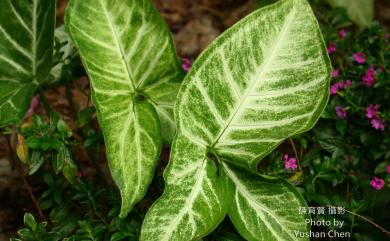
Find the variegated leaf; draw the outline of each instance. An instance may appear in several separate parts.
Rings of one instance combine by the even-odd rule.
[[[346,9],[347,14],[351,20],[352,21],[362,28],[364,28],[369,27],[372,23],[374,16],[374,1],[372,0],[328,0],[329,4],[333,7],[341,7]]]
[[[224,197],[223,184],[219,178],[215,164],[206,155],[206,149],[194,142],[179,134],[175,139],[171,156],[171,161],[164,174],[166,183],[166,187],[162,196],[151,208],[145,218],[142,228],[140,241],[168,241],[197,240],[211,232],[222,221],[226,214],[227,210],[227,203]]]
[[[61,54],[61,58],[59,62],[55,63],[51,70],[49,75],[44,82],[45,85],[52,85],[64,80],[65,76],[68,74],[67,72],[68,65],[72,63],[72,61],[76,62],[75,59],[78,58],[78,53],[64,25],[60,25],[62,26],[55,28],[55,38],[56,40],[55,45],[57,44],[61,46],[59,50]]]
[[[322,36],[317,22],[308,3],[304,0],[283,0],[275,4],[257,11],[250,15],[220,36],[199,58],[192,67],[178,95],[178,102],[175,114],[180,131],[184,135],[211,150],[222,159],[255,171],[259,161],[287,137],[310,129],[317,121],[327,102],[331,67]]]
[[[161,134],[159,118],[156,113],[160,114],[162,126],[164,136],[173,136],[174,127],[172,123],[171,111],[178,87],[181,81],[181,69],[176,54],[172,38],[166,25],[149,0],[71,0],[66,11],[65,22],[75,44],[78,48],[92,85],[93,100],[97,110],[99,121],[104,133],[108,159],[112,175],[121,192],[122,198],[122,208],[120,216],[124,217],[138,201],[142,199],[152,179],[161,144]]]
[[[30,103],[32,97],[38,87],[46,78],[52,66],[53,50],[53,43],[55,23],[55,15],[56,1],[52,0],[39,0],[25,1],[3,0],[0,3],[0,105],[0,126],[11,124],[20,120],[24,115]]]
[[[223,179],[225,180],[226,188],[230,193],[229,198],[230,202],[228,214],[234,225],[239,232],[246,240],[253,241],[263,240],[272,241],[298,241],[309,240],[309,238],[302,238],[297,233],[306,233],[310,231],[310,227],[306,224],[305,219],[311,218],[307,215],[303,215],[299,214],[300,207],[308,207],[302,196],[287,182],[283,180],[268,180],[256,174],[239,170],[223,163]]]
[[[308,3],[304,0],[284,0],[257,11],[250,15],[228,30],[208,47],[194,63],[179,92],[175,110],[175,118],[178,128],[169,165],[165,173],[166,187],[163,195],[148,212],[142,228],[141,240],[194,240],[205,235],[213,229],[223,216],[215,204],[227,202],[226,190],[218,194],[219,188],[213,188],[213,202],[205,203],[208,208],[203,211],[198,210],[200,205],[193,201],[199,198],[207,200],[202,193],[203,186],[195,181],[199,177],[205,177],[205,167],[217,163],[229,162],[256,171],[258,162],[288,136],[308,130],[315,124],[327,102],[331,67],[322,36],[317,22]],[[208,210],[218,210],[218,219],[211,219]],[[219,175],[209,173],[216,168],[208,170],[207,175]],[[219,183],[216,179],[212,183]]]

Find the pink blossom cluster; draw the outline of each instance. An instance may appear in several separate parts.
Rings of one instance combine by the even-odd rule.
[[[374,176],[371,180],[370,183],[370,184],[373,188],[377,190],[381,190],[384,187],[385,181],[382,179]]]
[[[187,58],[183,58],[182,61],[182,67],[185,72],[188,72],[190,70],[191,66],[191,60]]]
[[[335,51],[336,53],[336,44],[332,42],[330,42],[327,47],[327,52],[330,54],[334,53]]]
[[[345,108],[342,106],[336,106],[335,108],[336,116],[337,114],[338,118],[343,119],[345,119],[347,115]]]
[[[330,94],[332,95],[336,95],[337,93],[337,91],[344,89],[346,87],[350,87],[352,83],[349,79],[344,82],[345,81],[340,81],[330,86]]]
[[[364,86],[365,85],[366,87],[370,87],[374,85],[375,81],[375,70],[373,66],[371,65],[369,68],[362,77],[361,79]]]
[[[345,38],[347,34],[345,30],[346,29],[341,28],[338,33],[339,38],[341,39]]]
[[[333,69],[332,74],[332,78],[337,78],[339,75],[339,69],[335,68],[337,69]]]
[[[284,168],[286,169],[290,169],[294,170],[297,169],[298,165],[297,167],[297,161],[295,157],[289,157],[288,153],[287,155],[286,153],[283,158],[284,162]]]
[[[362,64],[366,62],[366,55],[364,53],[358,52],[356,54],[355,52],[353,56],[355,61],[356,62],[360,64]]]
[[[379,107],[381,107],[377,104],[373,105],[374,104],[371,104],[366,107],[366,112],[365,116],[371,121],[371,125],[374,129],[384,131],[385,124],[384,120],[380,117],[379,112]]]

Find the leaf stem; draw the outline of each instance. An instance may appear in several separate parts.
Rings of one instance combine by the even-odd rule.
[[[293,138],[292,140],[291,136],[289,136],[289,140],[293,148],[294,154],[296,158],[299,171],[302,171],[300,166],[300,162],[297,150],[294,143]]]
[[[50,116],[53,110],[52,109],[49,104],[47,99],[42,90],[40,88],[39,92],[40,100],[43,105],[43,106],[48,117],[50,118]]]
[[[77,119],[77,112],[74,102],[73,103],[72,93],[69,82],[66,82],[65,87],[66,93],[66,97],[71,110],[72,114],[75,119]]]

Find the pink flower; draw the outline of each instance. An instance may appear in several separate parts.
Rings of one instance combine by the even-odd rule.
[[[377,72],[379,73],[383,73],[383,67],[378,67]]]
[[[80,177],[79,178],[83,176],[83,174],[79,171],[76,172],[76,177]]]
[[[336,95],[338,90],[338,83],[336,83],[331,86],[330,87],[330,94],[332,95]]]
[[[290,169],[295,170],[297,167],[297,162],[296,158],[292,157],[289,157],[288,154],[285,154],[283,160],[284,158],[284,168],[286,169]]]
[[[384,127],[385,125],[384,120],[383,120],[379,117],[377,118],[375,118],[371,120],[371,124],[374,129],[384,131]]]
[[[389,175],[390,173],[390,164],[388,165],[387,166],[387,170],[386,170]]]
[[[380,106],[376,104],[376,105],[371,104],[366,107],[366,112],[365,116],[369,119],[375,118],[379,118],[378,113],[379,107]]]
[[[347,79],[345,84],[346,84],[347,87],[350,87],[352,83],[352,81],[348,79]]]
[[[346,113],[346,112],[343,106],[336,106],[335,108],[336,116],[337,114],[338,118],[343,119],[345,119],[347,114]]]
[[[342,27],[339,31],[339,38],[343,39],[343,37],[344,39],[346,35],[347,37],[347,32],[345,32],[345,31]]]
[[[342,81],[340,81],[330,86],[330,94],[333,95],[337,94],[337,91],[345,88],[345,86],[350,86],[350,80],[346,80],[348,81],[345,83]]]
[[[373,188],[377,190],[381,190],[384,186],[385,183],[383,179],[375,177],[373,177],[373,178],[370,182],[370,184]]]
[[[327,50],[329,54],[336,52],[336,44],[332,42],[331,41],[328,45]]]
[[[366,55],[364,53],[358,52],[354,54],[353,57],[356,62],[360,64],[362,64],[366,62]]]
[[[339,69],[333,69],[332,73],[332,77],[334,78],[338,77],[339,73]]]
[[[347,33],[346,32],[343,28],[341,28],[338,33],[339,38],[341,39],[345,38]]]
[[[191,66],[191,62],[190,59],[186,58],[183,58],[182,61],[182,67],[185,72],[188,72]]]
[[[361,79],[363,83],[366,87],[370,87],[374,85],[375,79],[375,71],[373,66],[369,66],[371,67],[365,72],[364,77],[363,75]]]

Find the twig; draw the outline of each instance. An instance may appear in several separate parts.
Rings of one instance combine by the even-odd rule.
[[[88,198],[89,201],[92,206],[94,213],[104,224],[108,225],[108,223],[102,215],[101,217],[101,215],[97,209],[94,198],[93,198],[91,194],[87,189],[85,186],[84,182],[80,181],[80,185],[82,190],[87,194]]]
[[[371,220],[370,219],[359,214],[348,210],[346,208],[345,210],[346,212],[350,214],[358,217],[371,224],[377,228],[390,237],[390,231],[387,230],[379,225],[375,223]],[[329,205],[325,205],[329,207],[333,207],[335,206]]]
[[[18,171],[23,181],[23,182],[27,189],[30,197],[35,207],[38,214],[41,219],[42,220],[46,220],[46,218],[41,209],[39,205],[39,201],[36,198],[33,192],[31,187],[27,181],[22,170],[21,166],[19,164],[18,166]]]
[[[11,142],[9,138],[7,138],[8,144],[11,151],[10,157],[14,163],[16,163],[16,168],[24,184],[28,191],[29,195],[38,214],[41,220],[47,220],[41,209],[39,205],[39,203],[34,194],[31,187],[25,177],[21,164],[16,162],[16,159],[14,150],[12,148]],[[51,226],[50,222],[49,225],[50,226]]]

